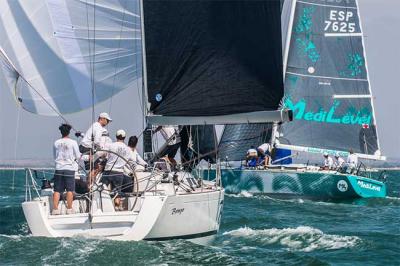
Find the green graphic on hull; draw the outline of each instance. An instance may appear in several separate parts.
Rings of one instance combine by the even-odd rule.
[[[258,193],[268,194],[285,197],[291,197],[296,196],[320,199],[348,199],[378,197],[386,197],[386,185],[379,181],[368,178],[357,176],[349,176],[341,174],[336,174],[312,172],[306,172],[302,173],[278,171],[257,170],[222,169],[222,183],[227,193],[237,194],[243,191]],[[204,170],[201,174],[203,178],[215,179],[215,171]]]

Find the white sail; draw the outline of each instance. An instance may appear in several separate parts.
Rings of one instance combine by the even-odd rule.
[[[79,111],[109,98],[124,89],[140,89],[142,72],[140,20],[139,1],[95,0],[84,1],[76,0],[29,0],[25,1],[0,1],[0,8],[0,78],[6,79],[7,83],[22,107],[28,111],[43,115],[54,115]],[[94,90],[94,99],[92,99],[92,90]]]

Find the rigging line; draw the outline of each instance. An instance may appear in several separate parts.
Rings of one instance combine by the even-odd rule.
[[[43,100],[65,123],[69,124],[74,131],[77,131],[67,119],[63,115],[60,111],[59,111],[48,101],[46,99],[43,95],[39,93],[39,91],[34,88],[20,73],[18,70],[14,69],[18,75],[18,78],[21,78],[39,97],[43,99]],[[20,106],[26,110],[22,105],[22,99],[17,96],[16,89],[18,81],[17,82],[14,89],[14,96],[18,98],[17,99],[20,104]]]
[[[141,31],[145,29],[142,29],[141,18],[139,18],[139,25],[140,25],[139,29],[140,31],[135,30],[134,33],[135,43],[134,41],[134,46],[135,54],[138,49],[137,48],[137,43],[138,37],[137,35],[139,31],[140,35],[140,39],[141,37],[139,44],[143,45],[142,36],[142,35]],[[139,101],[139,105],[140,109],[143,114],[145,113],[143,109],[143,101],[142,97],[144,97],[144,95],[141,95],[142,90],[140,87],[139,77],[138,79],[137,77],[136,81],[138,97]],[[136,73],[138,73],[138,60],[139,56],[135,56],[135,59]],[[139,10],[141,10],[141,6],[140,6],[142,1],[138,1],[139,6]],[[143,64],[142,65],[142,71],[141,75],[143,79]],[[144,122],[145,124],[145,120],[143,115],[143,126],[145,127]],[[142,54],[143,52],[143,51],[142,47],[139,47],[139,48]],[[143,58],[143,56],[140,56],[140,58]],[[143,84],[143,80],[142,81],[142,86]],[[137,18],[136,16],[135,21]],[[142,16],[142,14],[139,15]],[[136,22],[135,25],[137,25]]]
[[[112,89],[110,101],[109,110],[109,114],[111,115],[112,106],[113,102],[113,98],[115,87],[116,76],[117,72],[118,62],[120,52],[121,48],[120,50],[122,35],[121,37],[124,26],[126,12],[126,8],[127,0],[126,0],[124,5],[123,8],[123,12],[122,21],[119,34],[118,46],[118,50],[115,62],[114,73]]]
[[[196,126],[196,131],[197,147],[197,154],[199,155],[200,153],[199,132],[199,126]],[[201,157],[200,159],[198,155],[197,157],[198,161],[197,160],[197,164],[199,164],[201,160]],[[203,125],[202,128],[203,126],[203,134],[206,126],[204,125]],[[194,165],[196,165],[195,162]]]
[[[12,181],[12,185],[11,189],[14,190],[15,188],[15,180],[16,168],[17,152],[18,138],[19,134],[20,120],[20,113],[21,109],[19,107],[18,109],[17,116],[17,120],[15,136],[14,154],[14,167]]]
[[[93,99],[94,101],[93,87],[94,83],[93,76],[94,71],[93,70],[94,68],[92,60],[91,44],[90,35],[89,13],[88,6],[88,0],[86,0],[86,16],[88,43],[89,61],[90,71],[90,75],[92,98],[92,133],[91,140],[92,145],[92,149],[89,154],[90,157],[93,153],[94,143],[93,138],[94,128],[93,130],[94,116],[94,104]],[[91,222],[91,212],[92,208],[91,204],[92,200],[92,195],[90,195],[89,208],[90,213],[89,214],[89,218],[90,227],[92,227]],[[89,172],[90,173],[91,173],[93,168],[93,166],[92,168],[93,162],[92,164],[89,156]],[[91,177],[89,180],[89,187],[92,187]],[[95,9],[95,5],[94,6],[94,11]],[[92,3],[95,4],[94,2]]]
[[[94,0],[93,3],[93,50],[92,57],[93,55],[92,66],[92,73],[91,77],[92,81],[92,107],[92,125],[96,122],[95,121],[95,70],[96,50],[96,0]],[[92,126],[92,132],[91,138],[92,148],[91,152],[92,158],[94,154],[95,145],[94,140],[94,127]],[[89,157],[90,165],[90,171],[91,173],[94,168],[94,159],[92,159],[91,161]]]
[[[21,98],[17,96],[17,91],[18,79],[20,79],[26,83],[46,104],[66,123],[70,124],[73,130],[77,131],[71,124],[50,102],[46,100],[46,98],[35,89],[23,76],[14,66],[9,60],[6,54],[0,49],[0,55],[4,57],[7,62],[13,69],[17,74],[17,79],[14,88],[14,96],[17,100],[20,106],[26,110],[21,103],[22,103],[22,99]]]

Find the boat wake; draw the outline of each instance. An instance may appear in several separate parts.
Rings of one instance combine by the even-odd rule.
[[[331,250],[351,248],[361,243],[361,238],[354,236],[346,236],[326,234],[320,230],[312,227],[304,226],[300,226],[296,228],[289,228],[279,229],[275,228],[269,229],[252,229],[248,227],[244,227],[234,230],[226,232],[223,235],[235,238],[246,238],[257,243],[256,244],[260,246],[271,245],[280,245],[286,247],[290,250],[294,251],[311,252],[317,250]]]
[[[237,194],[227,194],[224,196],[235,198],[250,198],[254,196],[251,192],[244,190],[243,191],[239,191],[241,192]]]

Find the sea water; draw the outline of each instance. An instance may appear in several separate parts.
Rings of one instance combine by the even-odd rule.
[[[53,265],[57,264],[72,265],[154,265],[163,264],[186,265],[209,264],[228,265],[239,264],[278,265],[400,265],[400,172],[389,172],[387,183],[389,190],[389,197],[382,199],[366,199],[341,202],[321,202],[302,199],[288,200],[280,200],[245,192],[240,195],[226,196],[221,229],[215,239],[206,245],[200,245],[184,240],[178,240],[159,242],[120,242],[103,239],[73,238],[53,238],[31,237],[20,205],[25,196],[25,171],[2,170],[0,174],[0,265]]]

